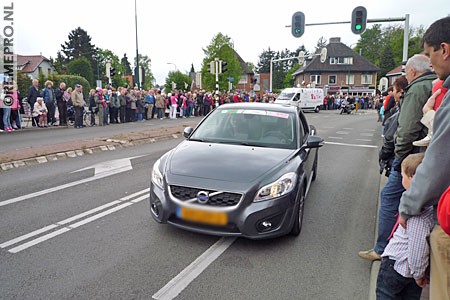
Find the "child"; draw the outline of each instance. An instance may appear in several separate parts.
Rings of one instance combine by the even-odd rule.
[[[427,240],[434,224],[433,219],[433,211],[432,207],[425,208],[421,215],[412,217],[408,220],[407,227],[398,226],[389,242],[382,255],[382,259],[377,281],[376,295],[378,300],[387,299],[420,299],[422,290],[428,282],[425,272],[429,264],[429,247]],[[401,166],[403,179],[401,184],[408,190],[417,167],[423,161],[424,153],[412,154],[405,158]]]
[[[444,80],[437,79],[433,85],[432,91],[433,95],[429,98],[423,109],[424,116],[421,120],[422,124],[424,124],[428,129],[428,134],[423,139],[413,142],[413,146],[419,146],[424,147],[428,146],[431,140],[433,133],[433,128],[434,116],[436,111],[442,103],[444,97],[448,90],[442,86]]]

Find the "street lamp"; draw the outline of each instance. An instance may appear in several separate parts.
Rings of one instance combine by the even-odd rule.
[[[172,65],[173,65],[175,69],[176,72],[178,70],[176,64],[169,62],[166,63]]]

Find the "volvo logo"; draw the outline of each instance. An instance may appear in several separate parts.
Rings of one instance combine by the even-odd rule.
[[[209,193],[205,191],[200,191],[199,193],[198,191],[197,197],[196,195],[197,201],[201,204],[206,204],[209,200]]]

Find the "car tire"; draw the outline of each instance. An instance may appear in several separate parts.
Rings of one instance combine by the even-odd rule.
[[[312,179],[310,180],[315,181],[317,173],[318,157],[318,150],[316,153],[315,159],[313,165],[313,172]]]
[[[319,113],[320,109],[320,108],[321,107],[317,106],[314,111],[315,113]]]
[[[303,219],[304,205],[304,201],[305,197],[303,191],[300,191],[301,198],[300,196],[299,202],[296,208],[294,215],[295,218],[293,226],[291,230],[290,234],[294,236],[298,236],[300,234],[302,227]]]

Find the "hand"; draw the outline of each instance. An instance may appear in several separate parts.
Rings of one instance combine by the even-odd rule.
[[[416,279],[416,284],[422,288],[424,288],[428,285],[426,284],[429,284],[429,280],[426,277],[422,277],[424,278]]]
[[[406,220],[400,215],[398,219],[399,223],[402,227],[406,229],[406,224],[407,220]]]
[[[429,111],[434,109],[435,99],[436,101],[437,96],[441,93],[441,89],[439,89],[434,93],[433,93],[427,101],[423,108],[423,113],[425,114]]]

